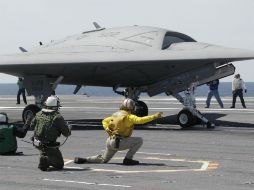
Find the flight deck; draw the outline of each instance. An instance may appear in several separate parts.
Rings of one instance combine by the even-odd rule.
[[[108,164],[73,164],[74,156],[84,157],[104,153],[107,134],[102,130],[101,119],[118,110],[122,97],[97,97],[75,96],[60,96],[62,104],[61,112],[66,120],[73,126],[72,134],[67,141],[61,148],[65,161],[64,171],[56,171],[42,172],[37,168],[38,162],[38,152],[29,142],[33,131],[29,131],[25,139],[18,139],[19,151],[25,155],[17,156],[0,156],[0,189],[7,190],[22,189],[20,190],[45,189],[161,189],[187,190],[205,189],[218,190],[226,189],[230,190],[253,189],[254,185],[254,116],[254,97],[245,98],[247,109],[242,109],[238,99],[235,109],[230,109],[232,98],[227,96],[222,98],[225,108],[221,109],[217,103],[213,100],[209,109],[205,108],[205,97],[197,98],[197,108],[216,125],[215,129],[206,129],[203,125],[198,125],[188,130],[181,129],[176,123],[176,116],[182,106],[172,97],[158,97],[154,98],[142,97],[142,101],[146,102],[149,108],[149,113],[160,111],[164,112],[164,118],[143,126],[138,126],[132,135],[143,137],[144,144],[134,158],[140,161],[140,165],[134,166],[125,166],[121,164],[126,152],[118,152]],[[7,112],[12,122],[21,122],[21,115],[24,105],[22,104],[17,106],[15,96],[2,96],[0,100],[0,112]],[[33,103],[33,99],[28,98],[28,103]],[[65,141],[62,136],[59,141]]]

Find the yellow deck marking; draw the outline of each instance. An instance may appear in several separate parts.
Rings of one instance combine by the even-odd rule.
[[[208,165],[208,170],[214,170],[218,169],[219,165],[218,163],[214,162],[210,162],[209,167]]]
[[[64,165],[68,165],[70,163],[74,161],[75,160],[68,159],[64,159]]]

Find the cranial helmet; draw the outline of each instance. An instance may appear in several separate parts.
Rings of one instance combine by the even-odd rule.
[[[60,107],[61,106],[60,103],[60,99],[56,96],[50,96],[50,98],[49,96],[45,102],[45,106],[48,107]]]
[[[240,78],[240,74],[236,74],[235,77],[236,78]]]
[[[0,123],[8,123],[8,117],[6,113],[2,112],[1,114],[0,112]]]
[[[121,106],[122,107],[124,107],[130,110],[134,110],[135,106],[135,103],[132,99],[126,98],[123,102]]]

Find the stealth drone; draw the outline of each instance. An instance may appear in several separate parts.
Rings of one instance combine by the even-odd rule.
[[[231,62],[252,59],[254,59],[254,52],[247,50],[228,48],[210,44],[198,42],[191,37],[185,34],[155,27],[135,26],[108,29],[102,28],[94,22],[96,28],[95,30],[84,32],[80,34],[69,36],[61,40],[53,41],[49,43],[43,44],[28,51],[24,48],[20,47],[21,53],[13,55],[6,55],[0,56],[0,72],[23,78],[28,94],[35,96],[35,104],[27,106],[23,112],[23,120],[30,114],[35,114],[41,107],[44,100],[53,93],[58,84],[65,84],[76,85],[75,93],[79,90],[81,86],[98,86],[111,87],[115,90],[119,87],[126,88],[125,96],[136,101],[136,114],[141,116],[148,115],[148,110],[147,105],[138,99],[141,92],[146,92],[149,96],[153,96],[163,93],[176,97],[180,102],[184,104],[184,108],[179,113],[177,119],[179,124],[183,127],[189,127],[201,120],[211,127],[211,123],[203,117],[201,113],[196,109],[192,94],[195,87],[206,83],[213,80],[218,79],[234,74],[235,68]],[[190,91],[185,98],[179,93],[188,89]]]

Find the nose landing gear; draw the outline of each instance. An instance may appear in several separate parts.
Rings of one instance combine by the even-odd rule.
[[[139,101],[139,100],[135,102],[135,112],[134,110],[135,115],[139,116],[140,117],[147,116],[148,114],[148,108],[146,104],[142,101]]]
[[[129,98],[135,101],[135,108],[134,113],[136,116],[143,117],[148,115],[148,107],[145,103],[145,102],[139,100],[139,96],[141,92],[141,89],[134,87],[129,87],[127,88],[123,91],[119,91],[118,92],[117,87],[113,87],[113,91],[118,94],[121,95],[125,96],[125,98]]]

